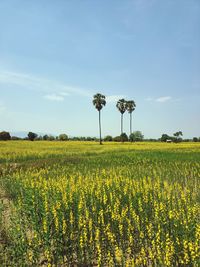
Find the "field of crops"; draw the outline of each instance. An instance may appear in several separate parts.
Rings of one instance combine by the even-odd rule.
[[[200,251],[199,247],[200,233],[200,144],[196,143],[167,144],[159,143],[106,143],[101,146],[96,143],[88,142],[47,142],[12,141],[8,142],[0,142],[0,193],[1,197],[0,210],[0,266],[131,266],[200,266]]]

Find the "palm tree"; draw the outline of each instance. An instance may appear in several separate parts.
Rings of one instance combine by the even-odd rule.
[[[126,103],[126,108],[128,112],[130,115],[130,136],[132,132],[132,113],[135,109],[136,105],[134,101],[132,100],[128,101]]]
[[[124,99],[120,99],[120,101],[119,99],[116,105],[116,106],[120,112],[121,114],[121,134],[123,134],[123,115],[126,110],[126,100]]]
[[[99,128],[100,140],[100,144],[102,144],[101,135],[101,114],[100,112],[104,105],[105,107],[106,103],[105,96],[99,93],[97,93],[97,94],[93,96],[93,104],[98,111],[99,113]]]

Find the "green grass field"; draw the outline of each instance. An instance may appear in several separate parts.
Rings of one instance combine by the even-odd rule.
[[[106,143],[102,146],[92,142],[56,142],[40,141],[36,142],[21,141],[0,142],[0,194],[1,198],[0,207],[0,266],[149,266],[200,266],[200,251],[199,247],[200,231],[200,144],[194,143],[169,144],[163,143]]]

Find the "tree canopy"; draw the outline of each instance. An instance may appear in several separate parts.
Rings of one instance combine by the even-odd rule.
[[[38,135],[36,133],[30,132],[28,134],[28,138],[30,141],[34,141],[37,137]]]
[[[127,104],[125,103],[127,103],[125,99],[119,99],[117,102],[116,106],[118,110],[119,110],[121,114],[124,114],[127,108]]]
[[[144,137],[144,136],[141,131],[136,131],[132,133],[131,132],[129,139],[130,137],[130,141],[132,142],[139,141],[143,141]]]
[[[10,140],[11,140],[11,137],[9,132],[3,131],[1,132],[0,133],[0,140],[5,140],[3,141]]]
[[[93,100],[93,104],[98,111],[100,111],[106,104],[105,96],[99,93],[98,93],[94,95]]]
[[[132,113],[135,109],[136,105],[134,101],[132,100],[128,100],[130,101],[126,101],[126,110],[129,112],[127,113]]]
[[[58,138],[60,141],[67,141],[68,139],[68,135],[66,134],[60,134]]]

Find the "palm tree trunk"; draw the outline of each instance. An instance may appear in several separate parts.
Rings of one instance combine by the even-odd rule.
[[[123,132],[123,114],[121,114],[121,135]]]
[[[132,113],[130,113],[130,136],[132,132]]]
[[[101,115],[99,110],[99,130],[100,138],[99,142],[100,140],[100,146],[102,144],[101,137]]]

